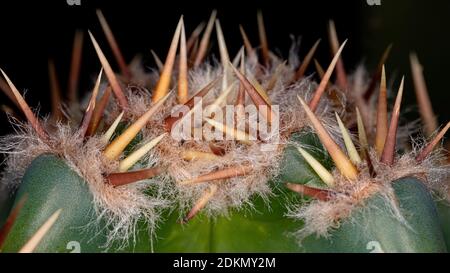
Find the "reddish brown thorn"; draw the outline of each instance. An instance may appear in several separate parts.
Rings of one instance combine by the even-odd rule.
[[[111,87],[109,85],[105,90],[99,102],[94,109],[93,115],[92,116],[91,121],[87,129],[85,136],[91,136],[95,134],[103,116],[106,108],[108,104],[112,91]]]
[[[411,67],[414,85],[419,109],[425,129],[425,132],[429,138],[437,129],[438,125],[437,120],[433,110],[429,95],[423,73],[423,68],[420,63],[418,59],[416,54],[412,53],[410,56]]]
[[[196,57],[194,61],[194,67],[196,67],[200,65],[204,59],[205,58],[208,47],[210,41],[210,37],[214,26],[214,24],[216,17],[217,12],[218,11],[214,10],[212,12],[209,20],[204,33],[202,37]]]
[[[300,184],[286,183],[286,187],[291,190],[303,196],[307,196],[322,201],[329,201],[331,196],[331,192],[326,190],[319,189],[313,188],[303,185]]]
[[[340,56],[337,62],[336,67],[337,83],[339,87],[345,91],[348,87],[346,71],[345,72],[344,64],[342,60],[342,57]],[[339,50],[339,42],[334,22],[330,20],[329,25],[329,36],[332,53],[334,55],[336,55]]]
[[[231,66],[241,83],[254,103],[258,108],[258,109],[262,115],[266,118],[266,120],[270,123],[275,116],[271,108],[271,105],[266,102],[266,101],[257,90],[249,80],[230,63],[229,65]],[[267,111],[260,107],[264,106],[267,107]]]
[[[188,63],[188,67],[191,68],[194,66],[195,58],[199,49],[199,43],[197,39],[192,49],[189,53]]]
[[[315,92],[313,97],[309,105],[313,113],[316,109],[318,105],[322,95],[324,92],[328,84],[332,74],[337,62],[338,61],[343,49],[347,42],[347,40],[344,41],[344,42],[337,52],[329,66],[322,79],[318,87]]]
[[[91,122],[96,103],[98,91],[99,91],[100,83],[102,75],[103,69],[101,69],[96,82],[88,105],[85,111],[85,113],[81,124],[79,129],[80,135],[83,139],[86,135],[86,133]]]
[[[82,56],[82,50],[84,37],[84,33],[80,30],[77,30],[75,33],[74,41],[73,45],[72,56],[69,75],[68,84],[68,99],[71,104],[78,104],[78,90],[79,78]]]
[[[186,43],[186,49],[189,54],[198,40],[198,39],[201,33],[205,27],[205,22],[201,22],[193,31],[188,39]]]
[[[207,182],[209,181],[213,181],[233,178],[236,177],[248,175],[249,173],[253,171],[253,167],[249,165],[241,165],[243,166],[239,166],[231,167],[226,169],[215,171],[212,172],[192,179],[186,180],[180,183],[180,184],[185,185],[189,185]]]
[[[1,229],[0,230],[0,251],[2,247],[2,246],[10,231],[13,226],[18,215],[26,202],[27,196],[25,195],[26,196],[22,197],[14,208],[9,215],[5,223]]]
[[[103,68],[106,75],[113,91],[123,111],[129,108],[128,102],[126,97],[122,89],[116,76],[109,63],[97,42],[91,32],[89,30],[89,34],[95,49]]]
[[[53,60],[49,60],[48,62],[49,76],[50,85],[51,97],[51,109],[52,117],[55,121],[59,121],[63,118],[63,114],[61,108],[61,91],[57,75],[55,66]]]
[[[315,67],[321,81],[324,78],[325,72],[323,68],[317,60],[318,59],[314,59],[314,61]]]
[[[450,128],[450,121],[435,137],[421,152],[416,158],[416,161],[420,163],[421,162],[427,157],[431,154],[434,149],[442,139],[447,132]]]
[[[195,94],[192,98],[187,101],[184,105],[191,109],[193,108],[195,102],[195,98],[202,98],[208,94],[216,84],[219,80],[220,76],[212,81]],[[172,127],[175,123],[177,121],[183,117],[181,115],[177,117],[170,116],[166,118],[165,119],[165,127],[167,131],[171,131]]]
[[[112,31],[103,14],[101,10],[97,10],[97,15],[104,33],[110,46],[123,75],[124,75],[128,82],[130,80],[132,76],[130,71],[125,60],[116,40]]]
[[[382,70],[380,87],[380,91],[378,99],[377,114],[376,135],[375,142],[375,146],[378,156],[380,157],[384,148],[385,143],[388,130],[388,118],[387,99],[387,95],[386,80],[385,69],[383,65]]]
[[[194,205],[193,207],[186,216],[182,219],[181,224],[185,224],[189,222],[192,218],[196,216],[200,210],[204,208],[213,196],[214,196],[218,189],[218,186],[214,184],[211,184],[208,189],[206,189],[200,198]]]
[[[259,37],[262,51],[263,62],[266,67],[269,66],[270,62],[270,58],[269,49],[266,32],[264,24],[263,16],[261,11],[259,10],[257,13],[257,20]]]
[[[369,171],[369,173],[372,178],[377,176],[375,175],[377,175],[374,169],[374,167],[372,161],[370,157],[370,155],[367,149],[363,148],[363,151],[364,155]]]
[[[321,40],[322,39],[320,39],[316,41],[316,42],[309,51],[302,62],[295,75],[293,81],[296,81],[304,77],[306,70],[308,67],[316,51]]]
[[[156,168],[152,168],[141,170],[122,173],[115,173],[109,174],[106,178],[109,184],[113,185],[115,187],[122,186],[137,182],[142,180],[149,179],[158,175],[164,172],[166,168],[154,167]]]
[[[381,162],[388,165],[392,165],[394,161],[396,145],[398,125],[399,118],[402,98],[403,93],[404,81],[404,77],[403,77],[400,85],[398,93],[392,113],[390,124],[383,151],[381,158]]]
[[[255,50],[254,49],[250,42],[250,41],[242,25],[239,25],[240,30],[243,40],[245,48],[246,48],[247,54],[249,57],[250,58],[255,58],[256,56]]]
[[[382,69],[388,58],[391,50],[392,48],[392,44],[390,44],[386,49],[383,54],[378,65],[376,70],[367,89],[364,93],[363,97],[366,102],[368,102],[375,90],[375,88],[378,83],[381,79]]]
[[[21,109],[30,123],[33,128],[36,132],[39,137],[43,140],[48,140],[49,137],[47,133],[41,125],[39,121],[30,108],[20,93],[3,70],[0,69],[0,70],[9,86],[14,95],[16,100],[20,106]]]
[[[235,106],[242,105],[242,106],[245,105],[245,89],[242,83],[240,83],[236,100]]]

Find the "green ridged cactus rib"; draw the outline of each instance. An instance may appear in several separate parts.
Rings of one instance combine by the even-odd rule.
[[[60,96],[55,89],[56,71],[50,62],[53,110],[49,119],[38,119],[13,83],[2,70],[6,82],[4,90],[27,119],[15,133],[0,139],[0,151],[7,153],[0,198],[0,252],[49,252],[53,253],[102,252],[233,252],[283,253],[326,252],[336,253],[355,252],[369,253],[390,252],[448,252],[450,244],[450,208],[445,201],[435,202],[436,195],[448,200],[449,167],[442,160],[443,154],[438,145],[450,127],[450,123],[434,135],[437,129],[417,59],[412,57],[413,75],[421,111],[430,141],[422,147],[409,147],[405,139],[400,114],[404,83],[403,78],[390,116],[388,112],[385,64],[390,48],[386,50],[370,82],[361,72],[347,75],[341,55],[347,42],[340,43],[333,22],[328,25],[333,58],[325,71],[316,60],[319,82],[306,73],[320,42],[315,43],[302,61],[293,51],[286,61],[269,50],[262,18],[258,16],[262,52],[261,59],[241,26],[245,47],[232,59],[228,51],[223,31],[214,10],[203,32],[199,27],[187,38],[183,18],[177,23],[164,63],[153,53],[160,68],[150,72],[135,62],[127,66],[105,17],[98,11],[100,22],[122,74],[116,74],[94,35],[88,32],[102,68],[86,104],[76,101],[77,63],[81,57],[82,35],[77,31],[74,44],[74,70],[70,76],[68,115],[62,115]],[[210,62],[207,58],[215,23],[220,63]],[[371,99],[379,81],[378,100]]]

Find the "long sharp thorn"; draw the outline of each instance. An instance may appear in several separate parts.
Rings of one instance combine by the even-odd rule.
[[[112,89],[109,85],[105,90],[102,96],[99,101],[99,103],[97,103],[92,116],[91,121],[86,132],[85,136],[90,136],[94,135],[99,125],[104,114],[105,110],[107,106],[112,92]]]
[[[421,152],[416,158],[416,161],[420,163],[421,162],[431,154],[434,149],[442,139],[447,132],[450,128],[450,121],[434,138]]]
[[[246,90],[248,94],[260,112],[266,119],[270,124],[272,120],[275,116],[271,108],[271,106],[262,96],[250,81],[240,72],[231,64],[230,65],[240,81]],[[260,107],[264,106],[268,109],[265,111]]]
[[[201,22],[193,31],[187,41],[186,46],[187,52],[189,52],[190,53],[192,49],[199,37],[201,33],[205,27],[205,22]]]
[[[351,160],[354,164],[359,164],[361,163],[361,159],[353,142],[351,138],[350,134],[342,121],[337,113],[335,113],[340,129],[344,142],[346,148],[349,156]]]
[[[218,189],[218,186],[214,184],[211,184],[208,189],[206,189],[200,198],[194,205],[192,209],[189,212],[183,219],[181,223],[185,224],[198,214],[199,211],[204,208],[213,196],[214,196]]]
[[[380,81],[383,67],[387,60],[389,56],[390,52],[392,48],[392,44],[390,44],[386,49],[383,54],[375,72],[368,87],[363,96],[366,102],[369,101],[369,100],[374,92],[376,86],[379,81]]]
[[[182,104],[184,104],[188,99],[188,70],[186,42],[185,30],[184,25],[182,25],[181,32],[180,52],[179,65],[178,91],[178,102]]]
[[[245,48],[246,48],[247,54],[249,57],[250,58],[255,58],[256,56],[255,50],[254,49],[242,25],[239,25],[240,30],[243,40]]]
[[[182,182],[179,183],[182,185],[189,185],[207,182],[210,181],[214,181],[228,179],[236,177],[248,175],[253,169],[253,167],[249,165],[242,165],[244,166],[231,167],[226,169],[215,171],[212,172],[189,180],[186,180]]]
[[[368,150],[366,149],[363,150],[364,155],[369,171],[369,173],[371,177],[376,177],[377,173],[375,171],[370,155]]]
[[[217,18],[215,22],[216,26],[216,30],[219,47],[220,54],[222,66],[225,67],[227,66],[230,61],[229,55],[226,44],[223,32],[221,27],[220,22]]]
[[[259,10],[257,13],[257,20],[259,37],[262,51],[263,62],[266,67],[270,64],[270,60],[269,49],[266,32],[264,24],[263,13]]]
[[[311,101],[309,105],[309,106],[313,112],[315,111],[318,105],[322,95],[324,92],[329,82],[331,76],[336,65],[337,61],[338,61],[343,49],[347,42],[347,40],[346,39],[337,52],[328,68],[323,77],[319,85],[314,94],[314,96]]]
[[[217,12],[218,11],[214,10],[212,12],[209,20],[204,33],[200,42],[200,45],[198,50],[196,56],[194,63],[194,67],[198,67],[202,62],[205,58],[208,47],[210,41],[210,37],[214,26],[215,19],[216,19]]]
[[[386,137],[386,141],[384,147],[381,157],[381,162],[388,165],[392,165],[394,161],[395,152],[396,146],[397,134],[400,111],[404,85],[404,76],[401,82],[395,103],[392,113],[389,129]]]
[[[41,241],[50,230],[56,221],[59,217],[62,211],[62,209],[58,209],[55,213],[51,215],[48,219],[37,231],[31,238],[19,251],[19,253],[32,253],[39,244]]]
[[[188,62],[188,67],[191,68],[194,66],[195,58],[197,54],[199,47],[199,42],[197,39],[194,45],[189,53]]]
[[[68,98],[70,103],[74,104],[78,104],[78,91],[79,77],[81,65],[84,34],[80,29],[75,32],[72,54],[70,69],[68,83]]]
[[[128,170],[132,167],[140,160],[152,149],[168,134],[166,133],[163,134],[150,141],[132,153],[126,158],[119,163],[119,170],[120,172],[124,172]]]
[[[111,138],[119,125],[121,120],[122,120],[124,113],[125,112],[121,112],[117,118],[116,118],[112,124],[104,134],[102,137],[102,142],[107,143],[108,143]]]
[[[220,77],[218,77],[209,83],[188,100],[184,105],[191,109],[194,107],[195,99],[196,98],[202,98],[208,94],[217,83],[219,81]],[[164,121],[166,126],[165,126],[167,131],[171,131],[172,126],[174,125],[176,121],[180,120],[183,116],[175,117],[169,116]]]
[[[344,65],[341,57],[339,57],[337,61],[336,68],[337,82],[339,87],[344,90],[347,90],[348,85],[347,82],[347,77]],[[339,47],[339,42],[334,22],[330,20],[329,25],[329,37],[331,45],[331,47],[333,55],[336,55],[338,51]]]
[[[88,32],[90,36],[90,37],[95,49],[103,68],[113,91],[122,109],[125,110],[129,108],[128,101],[116,76],[104,54],[96,40],[90,31]]]
[[[318,59],[314,59],[314,62],[316,70],[321,80],[324,78],[325,74],[325,72],[323,68],[317,60]]]
[[[15,222],[18,216],[26,201],[27,197],[28,196],[23,196],[25,197],[22,197],[14,208],[9,215],[5,223],[1,229],[0,230],[0,251],[1,249],[3,244]]]
[[[220,23],[220,22],[217,18],[216,21],[216,30],[218,42],[221,61],[223,69],[223,78],[222,89],[225,90],[228,86],[229,70],[228,63],[230,63],[230,60],[228,51],[223,33]]]
[[[321,179],[324,183],[331,187],[334,187],[335,183],[334,178],[330,172],[318,161],[310,154],[305,150],[300,147],[297,147],[298,151],[313,169]]]
[[[142,128],[144,128],[155,112],[159,110],[159,109],[164,103],[171,93],[169,93],[155,104],[137,120],[124,131],[121,135],[114,139],[114,140],[111,144],[107,146],[103,154],[106,158],[110,160],[114,160],[118,158],[128,145],[136,136]]]
[[[241,142],[248,145],[252,145],[252,141],[250,141],[250,134],[249,136],[246,132],[233,128],[232,128],[226,125],[216,121],[216,120],[205,118],[205,119],[210,125],[214,127],[218,130],[232,137],[233,139]]]
[[[232,62],[233,66],[237,67],[238,66],[240,61],[242,58],[242,54],[244,54],[245,48],[242,46],[239,50],[235,57],[233,58]]]
[[[55,65],[53,61],[54,60],[49,60],[48,64],[49,74],[50,87],[51,95],[51,100],[52,118],[57,121],[61,120],[63,116],[63,114],[61,108],[61,91],[56,71]]]
[[[20,106],[21,109],[32,126],[38,135],[42,140],[48,140],[49,137],[47,133],[42,126],[39,121],[30,108],[18,90],[8,77],[3,70],[0,69],[0,70],[14,95],[16,100]]]
[[[89,125],[90,125],[94,110],[96,106],[97,95],[98,95],[101,80],[103,69],[103,67],[100,71],[96,82],[88,105],[85,111],[85,113],[79,130],[80,134],[80,136],[84,138],[88,129]]]
[[[300,184],[286,183],[286,187],[294,192],[299,193],[297,194],[303,195],[314,198],[321,201],[326,201],[330,200],[331,196],[331,192],[324,190],[313,188],[303,185]]]
[[[324,127],[302,98],[298,97],[305,111],[322,143],[330,155],[339,171],[347,178],[351,180],[355,180],[358,176],[358,172],[356,168],[350,160],[333,140]]]
[[[122,73],[128,81],[130,80],[132,76],[127,64],[120,49],[112,31],[103,14],[100,9],[96,11],[96,12],[102,28],[105,35],[114,55],[119,66],[122,72]]]
[[[159,72],[162,72],[164,65],[159,57],[154,51],[152,48],[150,51],[154,59],[154,60]]]
[[[183,16],[182,16],[176,28],[166,59],[164,66],[157,84],[153,92],[152,102],[156,102],[165,97],[169,90],[172,74],[173,67],[175,62],[176,54],[177,49],[180,38],[181,29],[183,25]]]
[[[154,177],[164,172],[165,170],[164,168],[156,167],[155,168],[151,168],[142,170],[135,171],[123,173],[123,172],[119,173],[115,173],[109,174],[106,178],[109,184],[110,184],[115,187],[123,186]]]
[[[385,68],[383,65],[382,71],[380,87],[380,91],[378,99],[377,114],[376,136],[375,141],[375,146],[378,156],[381,157],[384,147],[388,130],[388,121],[387,98],[387,94],[386,79]]]
[[[7,83],[1,78],[0,79],[0,88],[9,99],[19,108],[21,108],[16,99],[14,94],[11,90],[11,89]]]
[[[256,78],[252,75],[248,75],[247,80],[252,84],[255,89],[266,103],[266,104],[271,105],[271,102],[266,90],[265,90]]]
[[[366,132],[365,125],[363,121],[362,117],[358,108],[356,108],[357,118],[358,135],[360,144],[362,150],[368,150],[369,148],[369,146]]]
[[[410,56],[411,67],[414,85],[418,104],[420,113],[425,128],[425,132],[429,137],[437,130],[438,126],[437,120],[433,110],[428,91],[424,77],[423,72],[423,68],[420,63],[416,54],[412,53]]]
[[[235,106],[241,105],[242,107],[237,109],[237,114],[241,116],[238,118],[242,118],[245,114],[244,112],[243,114],[243,106],[245,105],[245,89],[242,83],[239,83],[239,87],[237,96]],[[241,55],[240,66],[240,72],[243,74],[241,75],[245,75],[245,54],[243,51]],[[242,123],[242,119],[238,119],[241,121]]]
[[[320,43],[321,39],[318,39],[309,51],[302,62],[296,73],[295,73],[293,81],[296,81],[304,77],[306,70],[308,67]]]

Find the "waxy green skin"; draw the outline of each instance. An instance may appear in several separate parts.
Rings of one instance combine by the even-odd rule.
[[[258,197],[253,200],[254,209],[244,208],[238,211],[231,211],[228,217],[208,218],[201,214],[186,224],[179,224],[180,216],[177,212],[167,213],[156,232],[156,237],[153,242],[153,251],[158,252],[370,252],[377,250],[388,252],[445,252],[446,248],[435,204],[428,191],[420,181],[412,178],[407,178],[394,182],[394,188],[403,215],[411,228],[408,228],[390,214],[383,199],[375,196],[368,200],[363,207],[354,211],[351,217],[342,221],[340,228],[331,231],[329,239],[318,239],[314,236],[307,238],[299,245],[292,233],[302,228],[302,223],[286,217],[288,204],[301,204],[302,200],[296,194],[282,190],[282,180],[273,183],[276,195],[272,197],[266,202]],[[51,214],[62,207],[61,216],[37,248],[37,252],[69,252],[73,251],[69,242],[79,242],[81,252],[104,252],[105,232],[103,223],[92,225],[94,218],[91,194],[85,181],[68,167],[63,160],[51,155],[42,155],[33,161],[26,173],[16,198],[16,204],[24,194],[28,194],[28,201],[19,216],[3,248],[5,252],[17,252]],[[135,245],[126,249],[108,248],[109,252],[148,252],[152,250],[150,240],[144,225]],[[308,183],[312,181],[319,181],[298,156],[289,166],[310,179],[298,179],[292,183]],[[297,139],[305,143],[315,142],[314,135],[302,136]],[[286,177],[287,167],[279,177]],[[330,160],[324,156],[323,160]]]
[[[372,252],[383,252],[394,253],[401,252],[420,253],[447,252],[447,250],[436,206],[432,197],[428,190],[421,181],[414,178],[404,178],[393,182],[394,191],[400,207],[400,212],[407,224],[403,223],[394,217],[389,211],[385,199],[379,195],[372,196],[364,206],[353,211],[352,216],[342,222],[340,228],[332,232],[328,239],[311,237],[302,242],[305,252],[353,252],[357,253]]]
[[[104,248],[106,241],[104,223],[97,223],[93,205],[93,197],[85,181],[67,166],[65,162],[53,155],[41,155],[33,161],[25,174],[21,185],[16,195],[16,204],[23,196],[27,196],[26,202],[19,215],[3,247],[3,252],[17,252],[49,217],[58,209],[62,209],[60,216],[51,229],[43,239],[35,251],[40,252],[103,252],[108,250]],[[140,240],[139,244],[128,249],[124,249],[120,251],[127,251],[146,252],[150,250],[149,240]],[[141,230],[142,237],[149,238]],[[115,251],[114,246],[107,251]]]
[[[439,216],[440,218],[443,231],[447,247],[447,248],[450,252],[450,205],[447,201],[441,200],[436,202]]]

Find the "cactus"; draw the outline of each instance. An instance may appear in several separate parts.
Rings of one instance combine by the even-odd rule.
[[[320,82],[316,83],[306,73],[320,42],[316,41],[300,63],[294,51],[287,62],[270,52],[262,15],[258,13],[261,54],[252,45],[244,29],[240,27],[244,45],[234,59],[230,59],[222,29],[214,10],[206,26],[199,25],[187,39],[182,17],[178,23],[164,63],[152,52],[159,69],[149,73],[143,71],[139,65],[127,65],[104,15],[98,10],[97,15],[122,73],[115,74],[94,34],[88,33],[102,67],[90,95],[84,103],[77,100],[77,81],[83,36],[82,32],[76,32],[73,62],[69,82],[67,115],[63,115],[54,64],[48,64],[52,86],[52,114],[46,120],[37,117],[5,72],[1,70],[6,81],[2,89],[25,115],[27,122],[15,121],[16,133],[1,138],[0,149],[8,155],[2,181],[13,193],[12,208],[0,232],[0,249],[4,252],[338,252],[446,252],[448,248],[448,208],[434,200],[438,196],[448,198],[446,183],[449,173],[438,145],[450,127],[450,123],[435,135],[437,127],[418,66],[417,58],[412,57],[413,76],[427,135],[433,139],[425,145],[414,145],[412,152],[405,140],[405,131],[399,123],[404,80],[402,80],[389,123],[388,113],[385,63],[391,47],[385,51],[371,80],[367,81],[362,69],[348,76],[341,56],[347,41],[340,44],[333,21],[328,25],[333,58],[326,71],[315,61]],[[215,27],[221,62],[208,62],[206,58],[211,36]],[[272,131],[252,134],[256,124]],[[235,105],[230,122],[223,110]],[[380,90],[377,103],[372,98],[378,84]],[[330,80],[336,73],[336,84]]]

